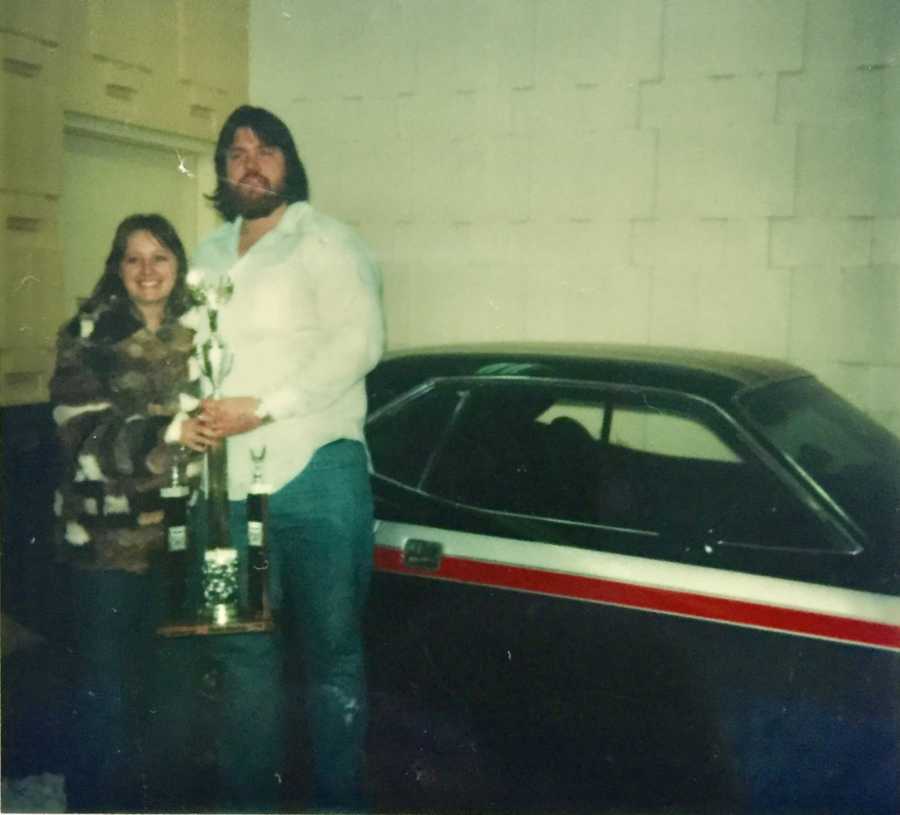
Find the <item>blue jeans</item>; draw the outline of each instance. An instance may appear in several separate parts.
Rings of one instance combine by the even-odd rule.
[[[75,641],[80,666],[73,715],[75,741],[70,748],[71,764],[66,777],[68,805],[72,811],[131,811],[146,808],[146,744],[145,734],[156,655],[155,628],[159,621],[160,609],[152,576],[119,572],[76,570],[72,578],[75,621]]]
[[[373,508],[365,448],[360,442],[343,439],[321,447],[301,474],[269,497],[269,589],[271,606],[289,634],[292,651],[299,654],[304,686],[304,703],[312,751],[315,805],[320,806],[356,806],[362,797],[364,751],[368,710],[362,631],[362,618],[371,576],[373,552]],[[246,546],[244,502],[230,502],[230,518],[233,542],[242,550]]]
[[[159,644],[162,669],[158,675],[150,741],[156,750],[153,756],[154,797],[151,802],[156,811],[203,811],[214,800],[217,812],[278,812],[281,793],[283,723],[281,668],[281,653],[278,634],[252,634],[247,633],[166,639]]]

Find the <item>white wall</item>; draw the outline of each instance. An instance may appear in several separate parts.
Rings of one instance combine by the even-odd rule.
[[[889,0],[252,0],[250,39],[250,99],[281,114],[293,130],[311,177],[314,203],[357,226],[376,248],[384,270],[389,342],[393,346],[489,339],[562,339],[690,345],[765,354],[799,361],[900,432],[900,2]]]

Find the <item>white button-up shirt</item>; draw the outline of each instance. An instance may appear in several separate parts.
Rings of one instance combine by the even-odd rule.
[[[265,479],[276,491],[303,470],[319,447],[341,438],[362,440],[366,406],[364,378],[380,359],[384,341],[378,269],[368,248],[350,228],[320,213],[304,201],[290,205],[277,225],[239,258],[237,251],[242,218],[221,226],[200,244],[192,264],[210,281],[227,272],[234,284],[232,299],[219,312],[219,332],[234,356],[232,369],[223,381],[223,396],[252,396],[262,399],[273,421],[228,441],[229,499],[244,499],[251,476],[251,451],[266,446]]]

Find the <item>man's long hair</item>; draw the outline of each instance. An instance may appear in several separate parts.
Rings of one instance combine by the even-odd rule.
[[[285,183],[282,197],[288,204],[309,199],[309,186],[307,176],[289,129],[281,119],[266,109],[245,105],[233,111],[223,125],[215,149],[214,161],[217,178],[217,186],[213,194],[207,197],[226,221],[232,221],[240,214],[235,205],[227,177],[227,156],[237,130],[242,127],[251,129],[262,144],[281,149],[285,160]]]
[[[176,277],[174,286],[166,304],[166,312],[173,317],[179,317],[190,307],[191,303],[186,284],[188,265],[185,249],[175,228],[166,218],[158,214],[134,214],[125,218],[117,227],[103,272],[86,303],[81,307],[80,311],[90,311],[102,306],[126,305],[130,299],[121,277],[121,263],[126,251],[129,237],[135,232],[146,231],[174,254],[176,261]]]

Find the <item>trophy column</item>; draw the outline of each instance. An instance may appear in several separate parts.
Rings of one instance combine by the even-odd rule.
[[[237,551],[230,543],[228,493],[227,443],[223,443],[206,452],[207,475],[207,506],[209,539],[202,566],[202,585],[203,591],[202,616],[217,626],[233,623],[239,617],[239,562]],[[213,399],[222,398],[222,385],[232,366],[233,355],[218,331],[218,309],[208,307],[209,335],[200,348],[202,371],[210,383]]]
[[[229,547],[228,488],[227,443],[223,443],[207,452],[206,457],[208,488],[208,522],[210,537],[216,547]],[[210,335],[201,347],[201,367],[212,388],[212,398],[217,399],[222,397],[222,386],[225,376],[230,372],[233,361],[233,355],[218,332],[218,312],[210,309],[209,316]]]

